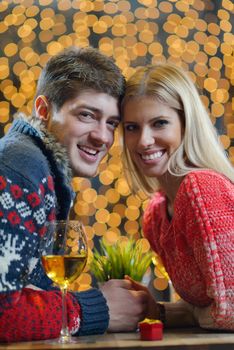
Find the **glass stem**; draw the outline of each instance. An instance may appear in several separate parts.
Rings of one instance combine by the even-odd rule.
[[[66,298],[67,294],[67,288],[65,287],[61,287],[62,299],[62,327],[60,335],[60,342],[65,343],[69,341],[71,337],[68,327],[67,316],[67,302]]]

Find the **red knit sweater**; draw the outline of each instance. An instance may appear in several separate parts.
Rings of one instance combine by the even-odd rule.
[[[174,204],[174,216],[170,222],[167,216],[166,199],[163,193],[156,193],[150,202],[144,215],[143,229],[154,250],[161,258],[170,277],[174,287],[183,300],[194,306],[195,316],[202,327],[234,330],[234,184],[223,176],[212,171],[204,171],[200,170],[189,173],[182,182],[177,193]]]

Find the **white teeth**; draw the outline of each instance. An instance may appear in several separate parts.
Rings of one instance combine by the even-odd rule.
[[[83,146],[84,147],[79,147],[80,149],[90,154],[95,155],[99,152],[93,149],[91,149],[87,147]]]
[[[142,159],[145,160],[151,160],[159,158],[163,155],[163,152],[162,151],[158,151],[158,152],[148,155],[141,155]]]

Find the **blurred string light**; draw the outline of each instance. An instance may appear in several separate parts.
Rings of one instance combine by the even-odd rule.
[[[232,25],[233,21],[234,3],[229,0],[170,0],[166,1],[152,0],[121,1],[87,0],[4,0],[0,2],[0,114],[1,136],[7,131],[12,122],[13,114],[18,110],[30,115],[36,84],[42,68],[50,57],[69,45],[86,46],[90,45],[98,48],[108,56],[113,57],[127,78],[133,73],[136,66],[161,61],[169,61],[181,66],[188,71],[200,90],[203,103],[209,109],[212,122],[218,128],[220,139],[234,164],[234,146],[233,93],[234,71],[233,51],[234,41]],[[121,150],[117,135],[114,145],[100,165],[99,173],[93,180],[73,178],[73,187],[77,194],[73,215],[81,219],[85,225],[89,242],[90,254],[97,240],[102,236],[111,245],[126,235],[138,239],[142,237],[141,218],[146,202],[132,195],[122,173]],[[158,290],[164,290],[168,285],[168,277],[160,261],[156,259],[154,270],[155,279],[153,285]],[[74,285],[74,288],[87,289],[91,283],[88,265],[85,272]]]

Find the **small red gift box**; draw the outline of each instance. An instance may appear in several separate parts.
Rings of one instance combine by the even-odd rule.
[[[139,323],[140,335],[141,340],[162,340],[163,336],[163,324],[160,320],[146,319],[145,320]]]

